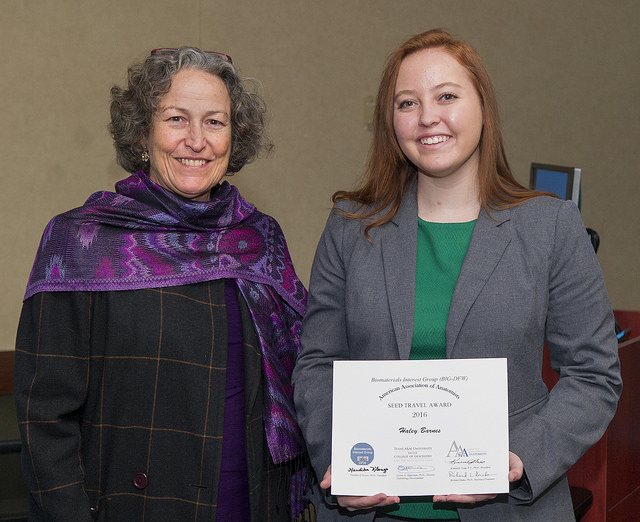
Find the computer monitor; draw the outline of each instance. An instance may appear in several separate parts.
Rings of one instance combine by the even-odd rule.
[[[531,163],[530,188],[539,191],[552,193],[563,199],[574,201],[579,209],[581,206],[581,169],[576,167],[567,167],[545,164]]]

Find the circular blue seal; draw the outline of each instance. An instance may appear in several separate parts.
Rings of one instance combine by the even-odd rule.
[[[354,464],[359,465],[369,465],[373,461],[374,457],[374,450],[372,446],[367,443],[362,442],[354,445],[351,450],[351,459]]]

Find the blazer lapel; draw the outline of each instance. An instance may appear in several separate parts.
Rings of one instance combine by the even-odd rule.
[[[379,236],[381,246],[386,292],[400,359],[409,359],[413,335],[415,300],[416,261],[417,249],[417,208],[415,179],[407,185],[400,208],[390,223],[381,228]]]
[[[498,263],[511,239],[510,210],[493,211],[491,218],[484,210],[480,212],[460,274],[453,293],[446,330],[447,348],[447,358],[454,358],[454,348],[459,333],[470,309]]]

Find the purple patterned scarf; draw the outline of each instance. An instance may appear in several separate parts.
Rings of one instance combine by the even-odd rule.
[[[53,218],[45,229],[27,287],[25,299],[41,291],[101,291],[130,290],[183,285],[223,278],[234,278],[248,305],[261,343],[265,385],[264,418],[266,435],[272,458],[276,464],[288,461],[304,452],[304,443],[295,419],[290,378],[300,345],[301,320],[306,307],[306,290],[295,273],[283,233],[274,219],[258,211],[241,196],[236,188],[225,181],[215,188],[210,202],[187,201],[153,183],[141,170],[116,184],[116,192],[96,192],[82,206]]]

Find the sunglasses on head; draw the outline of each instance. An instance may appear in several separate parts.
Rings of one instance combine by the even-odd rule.
[[[180,49],[174,48],[158,48],[152,50],[150,54],[151,56],[158,55],[165,55],[172,54]],[[222,53],[211,51],[202,51],[206,54],[215,55],[223,59],[232,65],[232,59],[229,55]]]

